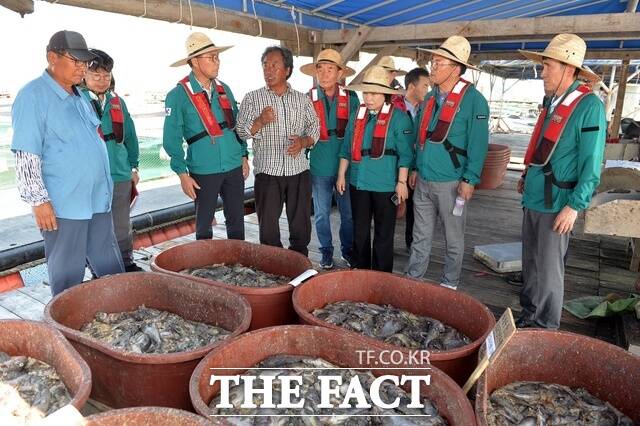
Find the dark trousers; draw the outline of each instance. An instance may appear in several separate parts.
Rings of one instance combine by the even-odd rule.
[[[308,255],[308,246],[311,235],[311,199],[312,189],[310,172],[308,170],[294,176],[274,176],[262,173],[256,175],[254,184],[256,211],[258,217],[260,244],[282,247],[279,224],[279,219],[284,205],[286,205],[286,211],[289,227],[289,249]]]
[[[111,212],[94,214],[91,219],[79,220],[56,218],[58,227],[56,231],[42,231],[43,235],[49,282],[53,296],[82,282],[85,274],[85,266],[87,262],[98,277],[124,272],[124,266],[114,232]]]
[[[413,198],[414,190],[409,189],[408,199],[406,201],[406,209],[407,207],[405,218],[405,240],[407,249],[410,249],[413,239],[414,215],[414,207]]]
[[[394,234],[396,219],[396,207],[391,200],[394,192],[378,192],[359,190],[350,185],[349,189],[351,198],[353,223],[354,223],[354,244],[353,255],[356,267],[360,269],[370,269],[389,272],[393,271],[393,252]],[[371,224],[372,218],[374,223],[373,240],[373,248],[371,241]]]
[[[196,192],[195,206],[196,216],[196,240],[211,239],[213,235],[212,224],[217,206],[218,194],[223,199],[223,209],[228,239],[244,240],[245,236],[244,227],[244,180],[241,166],[228,172],[203,175],[191,174],[192,178],[197,182],[200,187]]]

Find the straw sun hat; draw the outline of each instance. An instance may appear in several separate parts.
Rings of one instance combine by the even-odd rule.
[[[189,60],[203,54],[211,52],[221,52],[232,47],[233,46],[215,46],[209,37],[203,33],[199,32],[195,32],[188,37],[185,43],[187,57],[171,64],[171,67],[176,67],[186,65]]]
[[[316,68],[318,64],[323,63],[328,63],[333,64],[339,67],[343,72],[343,77],[348,77],[355,74],[355,70],[345,65],[342,60],[340,53],[333,49],[323,49],[319,54],[315,62],[308,64],[306,64],[300,67],[301,72],[307,75],[314,77],[316,74]]]
[[[597,81],[601,78],[596,74],[583,67],[583,63],[586,51],[586,44],[583,39],[574,34],[559,34],[552,39],[543,52],[539,53],[530,51],[518,50],[522,55],[535,62],[542,63],[543,59],[548,58],[573,66],[580,70],[580,76],[590,81]]]
[[[468,61],[471,51],[470,44],[467,39],[461,36],[455,35],[446,39],[440,47],[434,50],[430,49],[423,49],[426,51],[436,55],[441,56],[463,65],[470,69],[480,71],[478,68],[468,63]]]
[[[357,84],[353,84],[346,87],[347,90],[373,93],[390,94],[402,94],[402,92],[391,87],[388,82],[388,71],[380,65],[375,65],[367,70],[361,83]]]
[[[399,76],[406,75],[407,73],[406,71],[402,70],[396,68],[395,63],[392,57],[390,56],[384,56],[378,61],[377,65],[383,67],[386,71],[390,72],[394,72]]]

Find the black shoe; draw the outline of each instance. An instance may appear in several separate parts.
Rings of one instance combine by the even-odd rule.
[[[510,274],[506,276],[506,281],[510,284],[516,286],[522,286],[523,282],[522,272],[516,272]]]
[[[125,266],[125,272],[139,272],[144,271],[144,270],[134,263],[133,264]]]
[[[516,327],[519,328],[533,328],[538,327],[534,320],[527,316],[523,315],[521,315],[515,322]]]

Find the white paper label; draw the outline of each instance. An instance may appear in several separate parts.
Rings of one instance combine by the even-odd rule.
[[[487,358],[489,359],[492,357],[496,350],[496,345],[495,341],[494,332],[492,331],[488,336],[486,340],[486,348]]]
[[[289,282],[289,284],[290,284],[295,287],[299,285],[305,281],[313,276],[318,274],[318,271],[317,271],[313,269],[309,269],[304,272]]]

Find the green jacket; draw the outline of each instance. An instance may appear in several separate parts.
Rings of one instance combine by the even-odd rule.
[[[544,178],[542,167],[536,166],[530,166],[526,174],[522,205],[527,208],[535,211],[549,213],[557,213],[567,205],[578,211],[585,209],[589,206],[592,195],[599,183],[607,129],[603,104],[595,94],[588,94],[579,103],[570,117],[551,157],[550,161],[555,178],[559,181],[570,182],[577,182],[575,189],[563,189],[553,186],[553,204],[551,209],[545,208],[544,197]],[[542,132],[545,130],[553,113],[548,112],[544,122]],[[580,82],[576,82],[566,91],[567,95],[578,86]],[[551,99],[545,98],[544,106],[548,107],[551,103]]]
[[[327,177],[336,176],[339,163],[339,155],[343,140],[334,134],[329,136],[329,141],[318,141],[313,148],[309,150],[310,158],[310,171],[312,175]],[[331,101],[327,98],[322,88],[318,86],[318,90],[319,98],[324,102],[327,115],[327,129],[337,129],[337,92]],[[349,116],[355,113],[359,106],[359,100],[357,94],[352,91],[348,91],[349,97]]]
[[[108,154],[110,168],[110,172],[113,182],[119,182],[130,181],[132,177],[132,168],[137,168],[139,161],[139,144],[134,123],[128,110],[124,99],[120,96],[120,102],[124,118],[124,139],[122,143],[118,143],[114,140],[110,140],[105,142]],[[110,90],[105,96],[106,100],[101,118],[98,110],[96,112],[101,120],[101,128],[104,135],[112,134],[111,109],[110,100],[115,96]],[[89,101],[95,109],[96,107],[93,101],[98,102],[97,96],[84,87],[82,93]]]
[[[248,155],[246,142],[240,140],[237,136],[234,129],[224,128],[222,136],[216,137],[214,141],[208,136],[202,138],[189,145],[186,150],[186,159],[183,144],[187,139],[206,130],[195,108],[181,85],[177,85],[167,95],[165,102],[165,117],[163,135],[163,147],[171,158],[170,165],[172,170],[178,174],[189,172],[197,174],[211,174],[227,172],[241,166],[243,157]],[[224,114],[219,102],[219,98],[214,82],[212,86],[211,99],[211,107],[214,114],[219,123],[224,121]],[[232,107],[234,118],[237,118],[238,108],[230,88],[222,82]],[[204,91],[191,71],[189,78],[194,93]]]
[[[468,87],[452,124],[447,138],[452,145],[467,151],[467,156],[457,155],[460,167],[456,169],[453,164],[450,156],[443,144],[430,143],[427,139],[422,150],[416,141],[416,167],[422,179],[435,182],[448,182],[460,180],[464,178],[469,180],[470,184],[475,185],[479,183],[481,174],[488,148],[489,134],[488,124],[489,120],[489,109],[487,101],[481,93],[473,85]],[[439,97],[439,90],[436,86],[432,91],[428,93],[417,114],[414,124],[415,134],[417,135],[419,131],[426,104],[430,98],[435,97],[436,103],[429,127],[430,132],[435,128],[442,109],[442,103]]]
[[[340,157],[350,161],[349,180],[351,185],[358,189],[376,192],[395,192],[398,176],[398,169],[402,167],[409,168],[413,161],[413,152],[414,134],[412,122],[407,114],[394,108],[388,128],[385,150],[391,149],[395,150],[397,155],[385,155],[379,159],[372,159],[368,156],[364,156],[360,162],[356,163],[351,161],[351,147],[357,111],[351,114],[340,153]],[[370,149],[377,115],[367,112],[368,118],[363,138],[362,149]]]

